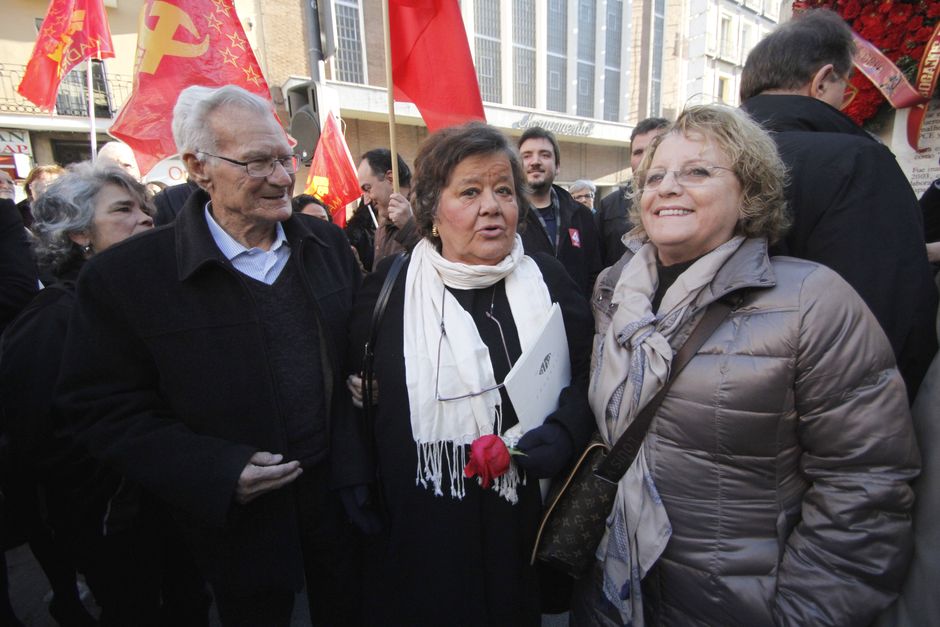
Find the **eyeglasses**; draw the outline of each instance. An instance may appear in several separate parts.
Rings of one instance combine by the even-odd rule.
[[[671,172],[674,176],[676,182],[683,187],[693,187],[703,185],[716,175],[712,174],[716,170],[734,171],[730,168],[715,165],[709,166],[695,165],[697,166],[688,166],[679,170],[651,169],[646,172],[643,187],[643,192],[650,190],[654,191],[662,184],[668,174]]]
[[[277,158],[273,158],[257,159],[245,162],[217,155],[202,151],[199,152],[202,154],[216,158],[245,168],[249,176],[259,178],[266,178],[275,172],[276,166],[279,163],[289,175],[297,172],[299,164],[299,158],[293,155]]]
[[[439,340],[437,351],[437,364],[435,382],[435,395],[437,400],[441,402],[460,400],[470,398],[503,388],[506,384],[502,383],[487,387],[477,392],[472,392],[456,396],[446,397],[442,397],[439,390],[440,368],[440,361],[442,345],[444,339],[446,335],[446,330],[444,322],[444,298],[446,295],[446,286],[442,295],[441,334]],[[493,314],[495,300],[496,286],[493,286],[493,294],[489,310],[483,314],[497,325],[498,330],[505,353],[507,362],[511,369],[512,363],[501,325],[498,320]]]
[[[572,195],[573,199],[580,202],[580,201],[593,199],[596,195],[593,193],[586,193],[582,194]]]

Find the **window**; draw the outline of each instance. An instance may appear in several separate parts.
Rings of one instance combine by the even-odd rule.
[[[576,115],[583,117],[594,117],[594,65],[582,62],[578,62],[577,69],[578,73],[577,82],[577,106]]]
[[[88,116],[87,79],[87,63],[81,63],[63,77],[57,94],[55,108],[58,115],[75,116]],[[98,60],[92,60],[92,77],[93,99],[96,118],[112,118],[112,109],[110,96],[102,62]]]
[[[723,57],[733,57],[733,37],[731,23],[731,18],[727,16],[722,16],[720,21],[719,38],[719,54]]]
[[[596,0],[579,0],[578,17],[578,60],[593,63],[595,58]]]
[[[729,105],[733,105],[732,86],[732,81],[730,77],[720,76],[718,79],[718,99],[724,104]]]
[[[360,24],[360,9],[358,0],[336,0],[335,6],[336,14],[337,47],[335,71],[337,80],[361,84],[365,82],[363,58],[363,45]]]
[[[620,78],[620,74],[619,70],[609,70],[605,70],[604,91],[604,119],[610,121],[619,121]]]
[[[604,120],[615,121],[619,120],[620,76],[622,42],[622,20],[623,4],[622,0],[608,0],[607,5],[604,78]]]
[[[513,67],[514,85],[513,104],[517,106],[535,107],[535,0],[514,0],[513,7]]]
[[[566,112],[567,72],[567,0],[549,0],[547,15],[547,67],[548,77],[546,105],[549,110],[560,112]]]
[[[577,101],[576,114],[583,117],[594,117],[594,92],[595,70],[596,0],[578,0],[578,19],[577,48],[578,52],[577,79]]]
[[[501,54],[499,8],[499,0],[476,0],[474,7],[475,25],[476,29],[475,46],[477,73],[482,99],[489,102],[501,102],[502,98],[501,89]]]
[[[659,116],[661,111],[662,78],[663,72],[665,14],[665,0],[655,0],[654,4],[653,25],[653,34],[650,99],[649,116]]]
[[[742,26],[741,39],[741,60],[744,61],[751,50],[752,42],[752,29],[750,25],[746,24]]]

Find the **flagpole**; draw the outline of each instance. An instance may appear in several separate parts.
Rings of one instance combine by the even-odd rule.
[[[390,140],[389,145],[391,156],[392,180],[394,193],[399,193],[399,179],[395,128],[396,124],[394,104],[394,88],[392,72],[392,65],[390,35],[389,8],[389,0],[382,0],[383,14],[383,26],[385,53],[385,61],[387,92],[387,104],[388,108]]]
[[[88,108],[90,127],[91,161],[94,163],[97,153],[96,122],[95,117],[93,89],[93,67],[92,56],[87,57],[87,80]]]

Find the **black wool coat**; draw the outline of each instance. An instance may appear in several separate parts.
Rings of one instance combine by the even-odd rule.
[[[793,224],[785,239],[770,250],[773,255],[786,255],[821,263],[833,269],[856,290],[874,314],[889,339],[908,390],[911,402],[938,346],[934,327],[938,298],[926,256],[922,216],[916,196],[891,152],[836,109],[814,98],[794,95],[759,95],[748,100],[741,106],[773,136],[790,176],[786,194]]]
[[[634,227],[629,218],[629,211],[632,205],[632,201],[628,195],[632,193],[631,185],[627,184],[618,188],[600,200],[595,216],[595,220],[601,252],[602,264],[605,268],[615,264],[627,250],[621,240],[623,235]]]
[[[255,590],[261,585],[301,587],[304,576],[296,505],[290,489],[272,491],[243,506],[232,500],[239,476],[254,451],[287,453],[287,436],[264,339],[264,332],[244,275],[236,271],[214,243],[202,211],[209,197],[201,190],[192,195],[174,223],[134,237],[95,256],[86,265],[78,279],[76,303],[65,346],[56,402],[64,417],[73,423],[78,441],[95,457],[168,503],[213,579],[220,576],[230,590]],[[312,308],[317,318],[327,406],[325,441],[343,443],[351,408],[341,365],[346,353],[346,325],[361,275],[343,232],[334,225],[297,213],[282,224],[291,250],[290,261],[300,273],[307,297],[299,306]],[[350,457],[335,447],[332,451],[333,476],[356,476],[347,468]]]
[[[585,298],[590,300],[596,277],[603,268],[597,232],[592,211],[585,206],[575,201],[567,191],[554,184],[553,189],[557,195],[560,211],[560,221],[557,226],[559,237],[557,250],[540,221],[535,209],[530,208],[521,220],[519,232],[521,236],[526,254],[531,256],[537,253],[546,253],[556,258],[562,265],[580,289]]]
[[[513,506],[492,490],[483,490],[475,480],[467,479],[463,500],[450,496],[445,468],[443,496],[435,496],[433,489],[415,484],[417,455],[412,431],[403,352],[403,313],[407,265],[399,273],[377,336],[374,371],[380,394],[373,425],[365,425],[360,454],[376,464],[387,525],[384,533],[369,540],[364,601],[368,624],[417,627],[442,625],[471,627],[539,624],[539,584],[536,569],[528,564],[542,508],[538,481],[531,478],[518,487],[519,502]],[[559,423],[571,437],[575,455],[580,453],[595,428],[587,394],[593,323],[589,306],[559,263],[547,255],[533,254],[553,301],[560,303],[572,362],[572,385],[561,394],[560,409],[547,420]],[[515,361],[521,352],[518,337],[502,281],[492,288],[451,292],[473,318],[490,354],[496,380],[503,381],[509,368],[498,329],[484,314],[495,300],[494,314],[500,321],[510,356]],[[351,362],[358,365],[368,333],[374,305],[392,260],[387,260],[365,279],[351,322]],[[503,393],[503,430],[517,423],[516,413]]]
[[[0,333],[12,321],[38,291],[38,275],[35,261],[30,250],[27,234],[20,216],[12,200],[0,199]]]

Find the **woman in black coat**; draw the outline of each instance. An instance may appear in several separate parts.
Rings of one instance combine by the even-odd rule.
[[[525,257],[516,229],[524,202],[522,166],[503,135],[491,127],[476,123],[435,133],[424,143],[416,161],[415,209],[417,222],[424,235],[398,276],[378,333],[374,373],[380,391],[373,422],[364,426],[363,450],[376,469],[384,528],[370,547],[364,594],[368,624],[403,625],[539,625],[539,576],[529,560],[542,507],[538,479],[555,476],[585,444],[592,430],[592,417],[585,398],[592,329],[589,307],[561,265],[549,256]],[[560,304],[571,358],[572,383],[560,393],[559,408],[540,425],[523,434],[514,407],[501,383],[526,347],[532,345],[554,302]],[[392,260],[386,260],[365,281],[351,321],[353,360],[360,360],[374,305]],[[494,435],[523,453],[490,475],[482,471],[470,444],[491,441]],[[354,521],[368,518],[354,497],[344,499]]]
[[[100,168],[83,162],[55,181],[33,204],[38,261],[53,272],[57,281],[40,292],[3,334],[0,385],[5,429],[9,431],[15,471],[7,482],[11,492],[7,512],[22,528],[56,592],[49,610],[62,625],[93,624],[75,593],[74,563],[81,568],[102,611],[101,625],[158,625],[160,619],[160,565],[175,557],[155,540],[163,531],[162,508],[134,487],[72,448],[65,425],[57,424],[52,409],[52,399],[75,296],[75,281],[85,260],[135,234],[153,228],[152,205],[144,187],[120,169]],[[193,603],[204,616],[208,611],[200,580],[186,576],[193,569],[183,566],[175,574],[180,589],[195,590]],[[47,504],[49,520],[41,515],[40,498]],[[206,623],[207,617],[199,621],[182,619],[184,624]],[[167,606],[175,593],[164,591]]]

